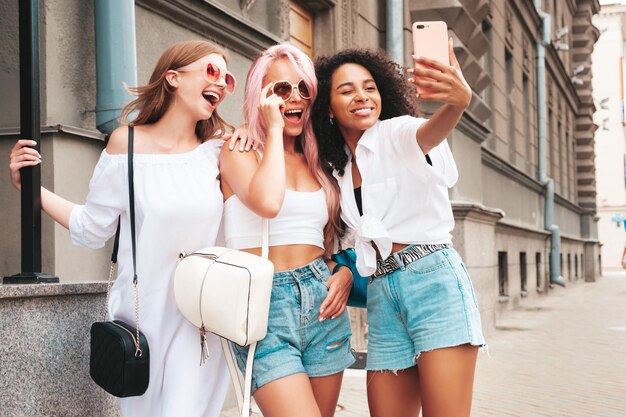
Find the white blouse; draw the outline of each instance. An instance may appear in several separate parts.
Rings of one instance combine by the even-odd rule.
[[[411,244],[438,244],[451,243],[451,232],[455,226],[447,189],[454,186],[458,178],[458,171],[446,139],[429,153],[432,167],[427,161],[416,140],[416,131],[426,119],[402,116],[396,118],[380,121],[364,132],[356,147],[356,159],[362,179],[362,190],[363,216],[359,214],[353,191],[352,166],[350,158],[345,168],[345,174],[341,176],[334,172],[341,188],[341,215],[348,228],[343,244],[355,248],[357,255],[357,269],[362,276],[369,276],[376,271],[376,253],[372,245],[374,241],[383,259],[390,255],[392,243]]]
[[[173,292],[172,277],[180,251],[189,252],[215,244],[222,213],[223,199],[218,180],[218,156],[222,141],[211,139],[189,152],[178,154],[134,154],[134,176],[137,264],[140,313],[140,329],[146,334],[150,351],[150,380],[147,392],[143,396],[119,399],[123,416],[172,416],[176,415],[214,417],[219,415],[228,384],[228,375],[218,338],[214,335],[209,338],[210,359],[200,368],[200,339],[198,330],[181,315],[177,308]],[[110,317],[135,324],[131,248],[128,207],[127,155],[110,155],[104,150],[96,166],[85,205],[74,207],[70,219],[70,235],[75,244],[99,249],[115,232],[120,214],[121,220],[117,278],[110,292],[109,307]]]

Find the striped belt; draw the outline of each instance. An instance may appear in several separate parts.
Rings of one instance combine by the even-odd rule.
[[[372,277],[377,278],[391,273],[427,255],[442,249],[448,248],[450,244],[425,244],[423,245],[414,245],[393,254],[383,260],[377,260],[377,268]]]

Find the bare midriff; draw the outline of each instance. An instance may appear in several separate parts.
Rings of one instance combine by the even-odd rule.
[[[274,265],[274,272],[286,271],[298,268],[308,264],[320,257],[324,255],[324,249],[313,245],[295,244],[293,245],[288,245],[274,246],[269,248],[269,259]],[[242,250],[256,255],[261,256],[261,248],[252,248],[250,249],[244,249]]]

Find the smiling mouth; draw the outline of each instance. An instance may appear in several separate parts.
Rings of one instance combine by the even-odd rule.
[[[374,109],[369,107],[367,108],[361,108],[353,110],[350,112],[356,115],[361,115],[363,116],[368,115],[372,113]]]
[[[293,123],[298,123],[301,119],[303,114],[303,110],[301,109],[290,109],[292,110],[288,110],[284,111],[283,115],[284,115],[286,119]]]
[[[219,101],[220,100],[220,96],[216,93],[211,91],[207,91],[202,93],[204,99],[209,102],[212,106],[215,106]]]

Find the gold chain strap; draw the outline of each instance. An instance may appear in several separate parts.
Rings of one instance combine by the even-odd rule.
[[[116,263],[112,262],[111,262],[109,275],[108,279],[107,294],[106,299],[105,310],[104,314],[103,321],[108,321],[108,311],[109,299],[110,291],[112,284],[112,278],[114,274],[116,265]]]
[[[136,282],[134,285],[135,313],[136,329],[136,335],[133,336],[133,341],[136,349],[135,353],[135,357],[141,357],[143,353],[140,347],[140,341],[139,318],[139,309],[138,288]],[[108,321],[109,316],[108,313],[109,298],[113,280],[113,276],[116,269],[116,263],[111,262],[110,270],[108,279],[107,292],[106,302],[105,307],[105,311],[103,321]]]
[[[140,341],[139,318],[139,308],[138,289],[136,281],[134,284],[135,307],[136,330],[135,348],[136,347],[135,357],[142,357],[142,351],[140,347]]]

